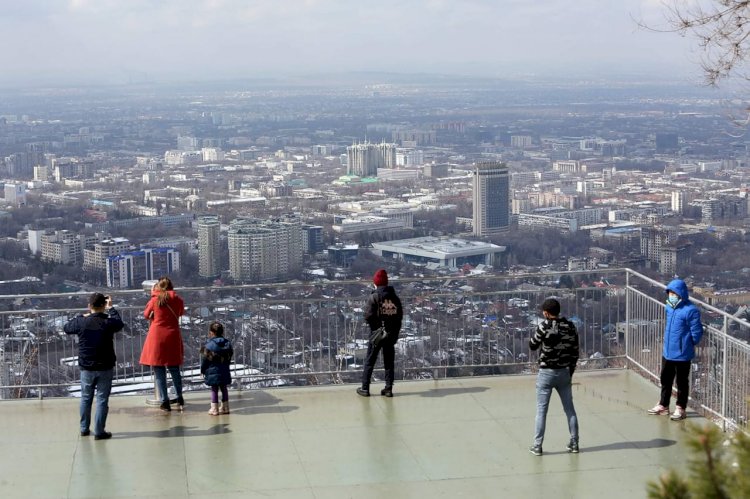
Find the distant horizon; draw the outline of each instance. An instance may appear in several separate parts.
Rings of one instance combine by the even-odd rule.
[[[306,85],[344,86],[382,84],[436,84],[456,82],[490,82],[518,84],[557,84],[595,87],[608,84],[648,84],[687,87],[719,92],[732,87],[728,84],[718,88],[709,87],[700,82],[697,75],[660,75],[648,72],[629,72],[605,74],[591,72],[548,74],[529,72],[519,72],[515,74],[476,74],[442,71],[404,71],[353,70],[322,72],[307,71],[278,73],[271,73],[264,75],[233,75],[180,78],[169,75],[141,75],[137,77],[119,79],[99,77],[59,78],[55,75],[38,76],[29,81],[22,80],[0,79],[0,87],[6,90],[39,89],[97,88],[139,86],[201,86],[255,83]]]
[[[407,3],[385,0],[374,5],[338,0],[133,0],[28,0],[4,3],[0,26],[0,44],[8,48],[0,53],[0,87],[51,85],[111,84],[260,78],[286,78],[292,75],[343,73],[369,71],[403,74],[433,74],[488,78],[574,78],[614,80],[628,78],[681,79],[699,85],[702,77],[695,39],[641,28],[642,22],[657,29],[667,28],[665,7],[660,0],[579,0],[575,2],[534,3],[521,0],[467,0],[452,2],[445,0],[415,0]]]

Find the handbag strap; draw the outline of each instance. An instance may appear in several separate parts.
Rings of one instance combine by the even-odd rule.
[[[179,324],[179,317],[177,315],[168,303],[166,303],[167,308],[169,308],[170,312],[172,312],[173,315],[177,320]]]

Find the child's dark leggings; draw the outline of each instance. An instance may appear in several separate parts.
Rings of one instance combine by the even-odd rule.
[[[212,403],[219,403],[218,394],[220,388],[222,394],[221,401],[226,403],[228,400],[228,394],[227,385],[220,385],[216,386],[211,386],[212,395],[211,398]]]

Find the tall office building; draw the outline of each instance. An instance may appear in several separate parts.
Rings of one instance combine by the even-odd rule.
[[[504,163],[494,162],[476,163],[473,175],[473,231],[476,236],[486,236],[507,231],[510,225],[509,176],[508,168]]]
[[[396,158],[396,144],[388,143],[372,144],[368,142],[361,144],[357,144],[347,147],[347,174],[363,177],[372,177],[377,175],[377,168],[393,168],[397,165]]]
[[[230,224],[228,236],[229,256],[229,269],[231,277],[236,281],[253,282],[268,281],[293,276],[301,271],[303,250],[302,231],[300,220],[294,217],[284,217],[273,220],[265,220],[249,218],[236,219]]]
[[[214,277],[219,275],[221,271],[220,266],[220,222],[217,216],[207,216],[199,218],[197,227],[198,231],[199,271],[200,277]]]

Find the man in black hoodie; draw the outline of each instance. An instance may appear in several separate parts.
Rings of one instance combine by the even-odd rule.
[[[380,394],[387,397],[393,397],[392,388],[394,380],[394,372],[395,347],[401,327],[403,316],[402,304],[393,287],[388,285],[388,276],[383,268],[374,273],[373,282],[376,287],[372,292],[366,303],[364,311],[364,319],[369,325],[371,332],[378,330],[381,326],[385,328],[387,334],[385,338],[376,343],[370,340],[368,344],[368,348],[362,380],[362,386],[357,389],[357,393],[362,396],[368,397],[371,377],[380,351],[383,350],[383,359],[385,374],[385,387]]]
[[[111,438],[112,434],[105,430],[108,407],[108,399],[110,394],[116,357],[114,350],[114,333],[123,329],[124,325],[117,310],[112,307],[111,297],[96,292],[89,297],[89,314],[76,316],[65,324],[63,329],[65,333],[78,335],[79,356],[78,361],[81,377],[80,430],[81,437],[90,435],[91,409],[95,391],[97,402],[96,416],[94,424],[94,438],[98,440]]]

